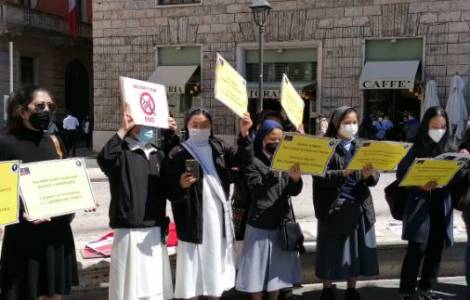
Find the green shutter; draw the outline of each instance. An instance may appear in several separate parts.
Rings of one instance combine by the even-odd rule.
[[[421,61],[423,53],[423,39],[396,39],[396,42],[391,42],[391,40],[366,40],[366,53],[365,55],[366,61],[394,61],[413,60],[417,60]]]
[[[196,65],[201,65],[201,47],[181,47],[179,50],[175,47],[163,47],[158,49],[158,65],[163,66],[173,66]]]
[[[317,50],[314,48],[303,48],[301,49],[268,49],[264,50],[264,63],[287,63],[310,62],[317,62]],[[246,50],[246,63],[258,63],[259,55],[259,50]]]

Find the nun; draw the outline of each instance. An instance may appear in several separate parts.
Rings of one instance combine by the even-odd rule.
[[[165,165],[166,185],[170,191],[169,198],[171,202],[179,243],[177,247],[177,261],[175,291],[175,298],[182,299],[196,299],[200,296],[206,296],[217,300],[225,291],[235,287],[235,272],[234,233],[231,205],[229,201],[230,185],[233,181],[232,168],[246,166],[251,163],[253,156],[252,144],[249,134],[252,122],[247,112],[240,121],[240,132],[236,147],[229,145],[221,139],[213,136],[213,127],[212,116],[206,109],[198,108],[188,111],[185,121],[185,128],[189,134],[189,138],[185,141],[171,150]]]
[[[281,248],[281,223],[285,220],[294,221],[293,212],[290,205],[291,196],[297,196],[301,192],[303,185],[299,165],[294,165],[289,172],[277,172],[270,168],[272,158],[283,135],[281,124],[273,120],[265,120],[259,130],[255,140],[255,157],[253,163],[245,169],[244,173],[252,200],[252,204],[249,211],[243,251],[239,271],[237,275],[236,290],[250,293],[253,300],[261,300],[264,292],[268,292],[272,300],[278,299],[280,289],[289,288],[302,281],[300,261],[298,251],[288,251]]]
[[[97,160],[101,169],[109,179],[111,198],[109,211],[110,227],[114,229],[115,233],[111,257],[109,299],[116,300],[161,300],[174,298],[169,259],[164,241],[166,228],[168,224],[166,216],[166,187],[163,183],[162,167],[166,149],[160,149],[154,144],[156,132],[154,128],[136,125],[127,107],[122,118],[122,125],[115,135],[109,140],[98,155]],[[176,123],[173,118],[169,118],[169,129],[165,134],[168,146],[178,143],[178,139],[174,134]]]
[[[372,196],[369,187],[376,185],[379,179],[379,173],[370,165],[364,166],[362,170],[353,171],[346,168],[359,146],[359,142],[356,137],[359,123],[357,111],[350,107],[344,106],[335,110],[331,116],[326,137],[338,139],[340,141],[329,163],[324,177],[314,176],[313,181],[313,191],[315,214],[318,220],[316,270],[316,274],[323,282],[322,300],[335,300],[334,281],[347,281],[346,300],[360,300],[360,295],[356,289],[357,278],[364,276],[375,276],[379,273],[375,231],[375,214]]]

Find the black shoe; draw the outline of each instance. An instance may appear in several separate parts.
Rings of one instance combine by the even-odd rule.
[[[344,300],[361,300],[361,297],[358,291],[354,288],[348,288],[346,291]]]
[[[335,300],[334,288],[324,288],[322,291],[320,300]]]
[[[420,291],[418,295],[418,300],[443,300],[443,298],[438,295],[432,290],[429,289],[429,290]]]

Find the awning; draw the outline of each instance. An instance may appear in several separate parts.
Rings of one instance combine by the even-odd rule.
[[[178,94],[184,94],[186,85],[198,67],[197,65],[192,65],[188,66],[158,66],[154,72],[148,80],[150,82],[161,84],[167,86],[167,93]]]
[[[417,71],[420,63],[420,61],[416,60],[414,61],[390,61],[366,62],[361,75],[360,82],[360,89],[404,89],[413,90]]]

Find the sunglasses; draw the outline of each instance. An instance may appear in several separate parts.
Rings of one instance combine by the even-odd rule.
[[[41,112],[45,111],[45,110],[47,106],[49,110],[52,114],[55,111],[56,107],[56,105],[52,102],[44,102],[36,104],[35,105],[35,111],[37,112]]]

